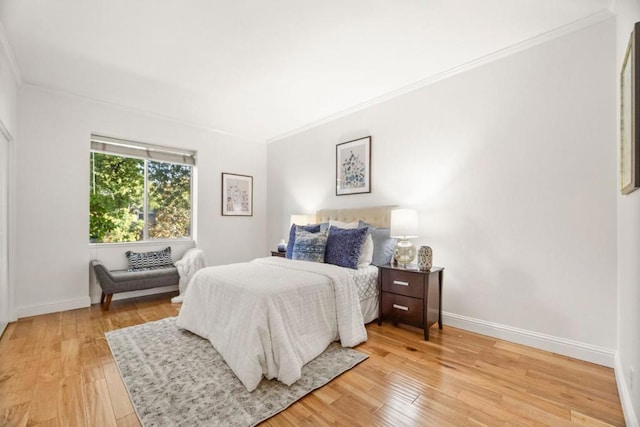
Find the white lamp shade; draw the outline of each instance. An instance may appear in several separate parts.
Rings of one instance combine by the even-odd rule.
[[[290,216],[290,226],[294,224],[299,225],[308,225],[309,223],[309,215],[303,214],[294,214]]]
[[[390,227],[390,233],[391,237],[405,239],[417,237],[418,223],[417,211],[413,209],[396,209],[391,212]]]

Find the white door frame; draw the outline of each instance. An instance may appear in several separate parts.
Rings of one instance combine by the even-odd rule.
[[[10,261],[12,235],[10,228],[13,207],[12,174],[13,168],[12,164],[13,152],[13,138],[0,119],[0,142],[4,147],[3,149],[6,157],[4,160],[5,163],[0,165],[0,171],[4,176],[0,177],[0,200],[4,199],[3,204],[0,208],[5,210],[0,215],[0,228],[4,233],[4,241],[0,241],[0,245],[5,246],[0,251],[0,266],[4,267],[0,272],[0,336],[2,335],[8,323],[16,320],[13,299],[13,294]]]

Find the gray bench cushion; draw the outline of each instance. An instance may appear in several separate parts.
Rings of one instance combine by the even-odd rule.
[[[107,295],[115,293],[133,291],[173,285],[178,285],[179,281],[179,274],[177,268],[173,266],[169,267],[150,270],[138,271],[117,270],[109,271],[99,260],[93,260],[91,263],[97,278],[98,282],[101,287],[104,294]]]

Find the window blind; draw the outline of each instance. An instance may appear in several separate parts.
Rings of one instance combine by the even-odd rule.
[[[196,161],[196,152],[188,150],[167,147],[144,143],[125,140],[97,135],[91,135],[91,150],[95,152],[99,152],[111,154],[115,154],[152,160],[191,165],[195,167]]]

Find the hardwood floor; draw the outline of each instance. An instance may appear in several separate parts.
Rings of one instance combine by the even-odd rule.
[[[369,340],[357,349],[370,355],[369,359],[297,402],[286,410],[265,422],[266,426],[297,425],[432,425],[436,426],[499,425],[603,426],[625,425],[612,369],[445,326],[443,332],[433,326],[429,342],[423,342],[421,330],[384,324],[380,327],[374,323],[368,325]],[[106,331],[177,315],[179,305],[170,304],[168,294],[147,297],[113,302],[109,312],[103,312],[97,304],[89,308],[21,319],[9,325],[0,342],[0,426],[140,426],[104,336]]]

